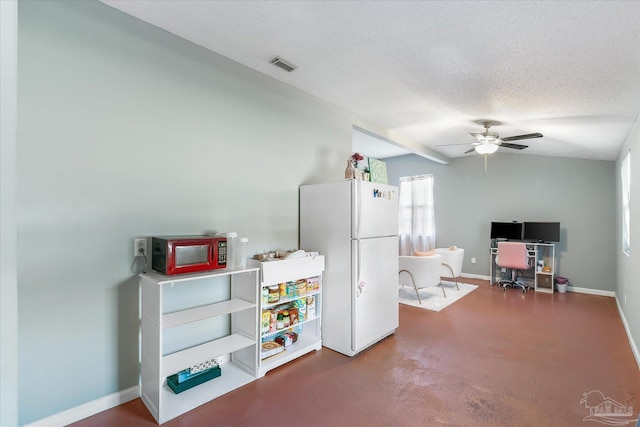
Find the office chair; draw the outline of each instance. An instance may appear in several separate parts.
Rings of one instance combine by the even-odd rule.
[[[498,250],[496,262],[500,268],[507,268],[512,270],[511,275],[511,279],[501,279],[497,285],[502,285],[505,291],[507,286],[520,287],[524,293],[528,290],[528,286],[519,279],[517,277],[517,270],[527,270],[531,268],[529,261],[529,257],[526,244],[522,242],[498,242]]]

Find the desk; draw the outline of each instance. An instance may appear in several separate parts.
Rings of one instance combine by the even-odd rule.
[[[521,277],[528,286],[534,288],[536,292],[554,293],[555,259],[555,245],[551,243],[527,243],[528,252],[532,267],[528,270],[522,272],[524,277]],[[496,277],[500,269],[495,262],[498,250],[497,247],[490,247],[490,284],[495,284],[502,276]],[[542,267],[550,267],[550,271],[542,271]]]

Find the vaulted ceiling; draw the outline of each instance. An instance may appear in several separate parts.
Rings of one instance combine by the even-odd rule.
[[[506,152],[592,159],[614,160],[640,111],[640,1],[196,1],[144,1],[101,0],[102,2],[351,112],[382,133],[390,147],[403,147],[450,158],[463,156],[474,140],[468,133],[482,132],[484,119],[497,122],[491,130],[503,137],[538,132],[544,137],[516,142],[530,146],[522,151],[499,148]],[[298,67],[291,73],[269,63],[277,55]]]

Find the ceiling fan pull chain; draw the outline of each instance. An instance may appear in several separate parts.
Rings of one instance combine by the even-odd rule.
[[[487,175],[487,160],[488,156],[486,153],[484,156],[485,163],[484,161],[485,165],[485,175]]]

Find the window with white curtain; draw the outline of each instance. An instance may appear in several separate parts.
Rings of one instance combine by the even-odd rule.
[[[630,152],[628,152],[622,162],[621,167],[622,207],[622,251],[628,255],[630,254],[630,197],[631,191],[630,187],[631,183],[630,158]]]
[[[433,175],[419,175],[421,176],[400,177],[399,194],[399,255],[413,255],[417,251],[425,252],[435,248],[435,222],[433,188]]]

